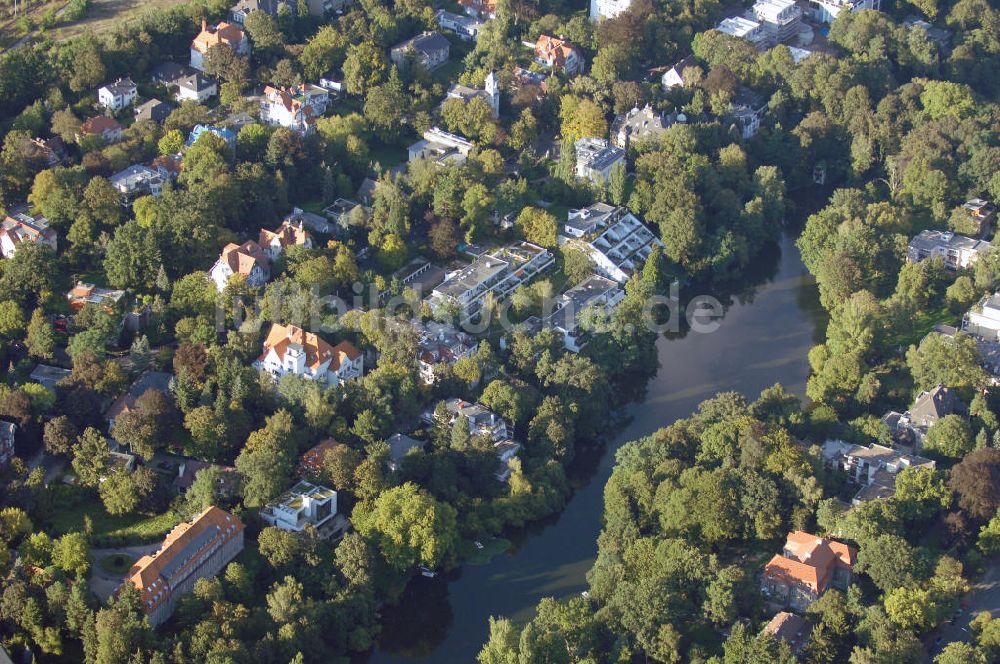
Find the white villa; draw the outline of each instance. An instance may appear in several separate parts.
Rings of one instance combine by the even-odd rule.
[[[263,352],[253,365],[257,370],[265,372],[277,379],[290,374],[321,382],[331,386],[337,386],[347,381],[359,378],[363,372],[363,354],[351,342],[343,341],[333,347],[315,334],[307,332],[296,326],[274,323],[263,344]]]
[[[117,79],[115,82],[104,86],[98,89],[98,100],[101,105],[113,112],[117,112],[133,104],[137,96],[137,86],[131,79],[126,77]]]
[[[296,87],[283,88],[266,85],[260,107],[260,116],[262,121],[269,125],[284,127],[305,134],[315,129],[315,120],[326,112],[330,99],[329,91],[323,87],[303,83]]]
[[[641,268],[651,251],[653,245],[664,246],[658,237],[633,214],[625,208],[612,206],[604,203],[597,203],[587,208],[569,211],[568,218],[559,240],[561,244],[571,243],[585,251],[595,265],[598,273],[619,283],[624,283],[634,271]]]
[[[261,247],[254,241],[250,240],[240,245],[231,242],[225,246],[219,258],[210,270],[209,275],[216,285],[219,292],[223,291],[228,284],[231,277],[236,274],[243,276],[249,285],[255,287],[262,287],[270,277],[270,269],[266,255]]]
[[[282,223],[280,227],[274,231],[261,228],[258,243],[270,261],[275,261],[287,247],[300,246],[310,249],[314,246],[311,235],[304,227],[303,221],[294,222],[286,218]]]

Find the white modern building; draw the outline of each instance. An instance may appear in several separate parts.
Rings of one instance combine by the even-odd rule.
[[[716,26],[716,30],[733,37],[740,38],[759,46],[766,40],[766,35],[763,27],[759,22],[739,16],[734,16],[725,18]]]
[[[408,160],[412,162],[418,159],[429,159],[440,165],[454,164],[459,165],[464,164],[473,147],[473,143],[462,137],[445,131],[437,127],[433,127],[424,132],[422,140],[410,145],[408,149]]]
[[[98,100],[101,105],[113,112],[117,112],[133,104],[137,96],[137,86],[131,79],[126,77],[117,79],[115,82],[104,86],[98,89]]]
[[[464,41],[474,41],[478,40],[479,35],[485,25],[485,21],[479,18],[463,14],[457,14],[441,9],[435,15],[439,27],[444,30],[449,30],[455,33],[456,36]]]
[[[664,246],[658,237],[633,214],[625,208],[612,206],[604,203],[598,203],[585,209],[569,211],[568,218],[559,241],[561,245],[568,244],[578,247],[588,255],[600,275],[620,283],[626,282],[630,276],[644,264],[654,245]]]
[[[1000,291],[984,297],[967,312],[962,322],[962,330],[988,341],[1000,341]]]
[[[936,465],[934,461],[923,457],[903,452],[878,444],[864,446],[853,444],[840,440],[828,440],[823,444],[822,455],[826,464],[844,471],[851,483],[859,485],[860,489],[851,502],[855,505],[875,499],[888,498],[894,495],[896,477],[898,473],[908,468],[925,468],[934,469]]]
[[[832,23],[841,11],[854,11],[866,9],[877,10],[881,10],[881,0],[809,0],[809,11],[813,20],[822,23]]]
[[[930,258],[941,257],[949,269],[967,268],[983,253],[992,249],[991,242],[971,238],[948,231],[932,230],[924,230],[910,241],[908,246],[907,261],[912,262],[918,262]]]
[[[802,10],[794,0],[757,0],[750,11],[751,15],[762,27],[769,46],[796,40],[801,26]]]
[[[427,299],[434,311],[455,313],[461,322],[469,321],[478,314],[487,295],[492,294],[499,301],[507,297],[519,286],[530,281],[538,275],[553,267],[555,260],[553,254],[548,250],[528,242],[521,242],[478,257],[469,265],[447,275],[443,283],[436,287]]]
[[[331,386],[337,386],[345,382],[359,378],[363,373],[363,354],[351,342],[343,341],[333,347],[314,333],[307,332],[296,326],[274,323],[264,341],[262,353],[253,365],[258,370],[267,373],[277,380],[286,375],[295,375]]]
[[[305,134],[315,129],[315,120],[326,112],[330,98],[329,91],[322,87],[304,83],[294,87],[285,88],[266,86],[260,108],[260,116],[262,121],[269,125],[284,127]]]
[[[161,195],[165,177],[160,172],[144,165],[133,165],[109,177],[109,181],[122,195],[125,201],[147,194],[156,197]]]
[[[321,539],[328,539],[337,533],[337,492],[329,488],[312,484],[305,481],[300,481],[272,502],[266,505],[260,512],[261,519],[269,525],[289,532],[300,533],[309,528],[313,528]]]
[[[590,137],[577,140],[575,144],[576,160],[576,177],[583,179],[588,179],[596,183],[602,183],[607,181],[613,168],[619,163],[624,164],[626,153],[620,148],[611,145],[603,138]]]
[[[597,21],[603,18],[615,18],[629,9],[631,5],[632,0],[591,0],[590,5],[590,20]]]

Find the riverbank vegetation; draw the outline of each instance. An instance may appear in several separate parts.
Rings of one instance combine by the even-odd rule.
[[[842,13],[829,32],[832,53],[811,56],[795,67],[779,47],[759,55],[746,49],[743,67],[732,67],[730,40],[713,32],[697,36],[693,48],[710,76],[722,69],[741,82],[766,86],[779,121],[747,144],[747,158],[777,165],[793,191],[821,173],[832,192],[826,205],[809,216],[798,244],[830,319],[824,342],[811,350],[806,404],[775,386],[748,405],[740,395],[722,394],[702,404],[696,413],[620,450],[605,492],[604,526],[586,597],[543,601],[527,624],[496,617],[478,661],[484,664],[524,661],[795,662],[788,644],[760,632],[767,618],[758,575],[770,552],[779,552],[786,533],[799,529],[841,539],[857,547],[859,580],[846,591],[830,590],[804,612],[813,625],[812,638],[798,658],[807,662],[921,662],[938,628],[953,617],[984,559],[996,565],[995,529],[1000,521],[1000,440],[997,423],[1000,399],[973,338],[935,332],[937,324],[957,325],[967,308],[998,287],[998,251],[984,253],[970,269],[948,270],[940,259],[907,263],[907,242],[923,228],[967,231],[960,207],[970,197],[1000,198],[997,87],[981,77],[985,63],[997,61],[1000,43],[988,35],[1000,17],[988,3],[963,0],[924,9],[954,31],[950,54],[879,12]],[[942,386],[968,405],[967,418],[952,414],[931,426],[921,452],[937,462],[937,468],[901,471],[892,495],[851,506],[843,474],[825,464],[818,445],[833,437],[859,444],[894,444],[892,432],[880,416],[888,410],[906,411],[920,392]],[[987,662],[998,657],[997,621],[986,614],[972,622],[969,643],[945,644],[937,662]]]

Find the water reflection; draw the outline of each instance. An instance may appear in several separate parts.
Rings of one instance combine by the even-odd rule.
[[[528,619],[539,599],[548,596],[566,597],[586,589],[585,575],[594,560],[603,506],[603,487],[614,465],[614,450],[625,442],[648,434],[690,413],[699,402],[723,390],[737,390],[751,397],[778,381],[790,391],[803,395],[808,372],[807,351],[822,335],[825,323],[812,278],[807,274],[791,237],[785,236],[780,244],[768,249],[740,281],[708,286],[688,285],[682,295],[712,294],[724,304],[725,314],[720,329],[712,334],[682,333],[657,341],[660,370],[647,386],[646,398],[628,409],[628,419],[620,428],[618,437],[604,448],[581,449],[570,473],[575,491],[563,513],[507,535],[516,545],[484,567],[468,566],[446,577],[414,580],[397,606],[384,609],[383,632],[375,652],[366,659],[373,664],[412,662],[472,662],[488,635],[488,616],[501,615],[520,620]]]

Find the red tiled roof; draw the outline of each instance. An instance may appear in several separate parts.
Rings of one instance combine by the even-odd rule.
[[[259,264],[262,269],[266,269],[267,263],[266,255],[258,243],[250,240],[240,245],[231,242],[225,246],[221,255],[221,259],[226,262],[234,273],[247,277],[252,273],[254,266]]]
[[[361,352],[348,341],[342,341],[333,347],[315,334],[307,332],[294,325],[284,326],[274,322],[265,341],[263,352],[259,359],[263,361],[272,348],[282,360],[289,345],[294,344],[301,346],[306,354],[306,365],[313,369],[318,368],[323,362],[330,361],[329,369],[336,372],[346,360],[354,360],[361,356]]]
[[[81,131],[86,134],[102,134],[106,132],[121,129],[121,125],[114,119],[106,116],[95,116],[84,121],[81,125]]]
[[[157,607],[168,599],[171,593],[171,578],[165,578],[164,573],[170,564],[181,554],[189,554],[189,559],[180,562],[179,566],[169,572],[172,578],[178,578],[189,569],[197,567],[201,562],[200,557],[185,549],[203,533],[213,528],[219,529],[210,542],[218,541],[229,542],[245,527],[239,518],[215,506],[210,506],[189,523],[185,522],[178,525],[167,535],[159,551],[152,555],[143,556],[130,569],[127,578],[139,591],[142,601],[143,610],[147,613],[152,613]],[[207,548],[211,543],[207,543],[202,549]]]
[[[326,439],[308,450],[300,457],[300,467],[303,472],[310,472],[315,473],[321,470],[326,453],[336,447],[338,443],[332,439]]]
[[[856,553],[853,548],[846,544],[800,531],[796,531],[788,535],[783,553],[775,555],[764,568],[764,575],[769,578],[789,585],[798,583],[806,586],[816,593],[821,593],[826,590],[833,570],[838,567],[850,569],[854,565]]]

